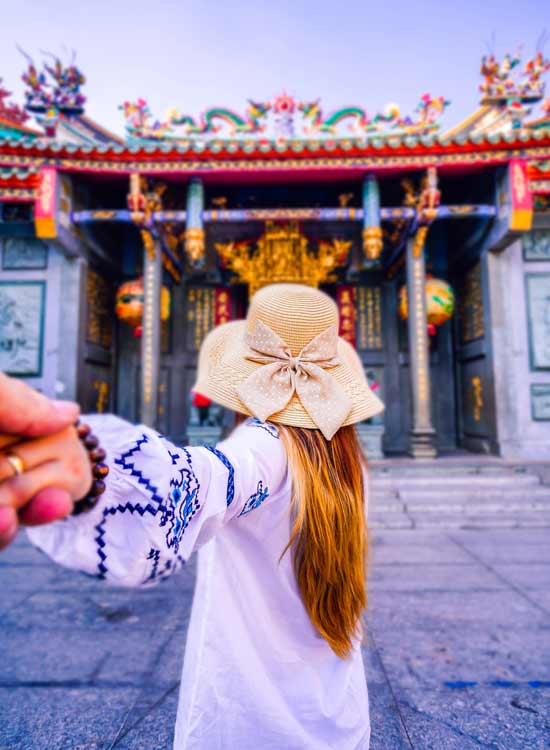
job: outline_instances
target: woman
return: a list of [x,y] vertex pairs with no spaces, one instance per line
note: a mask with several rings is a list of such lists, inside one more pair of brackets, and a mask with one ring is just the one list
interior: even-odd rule
[[[121,585],[147,585],[173,573],[200,547],[198,577],[185,655],[174,744],[175,750],[269,750],[363,750],[369,746],[370,731],[367,690],[360,650],[360,615],[366,603],[365,576],[367,537],[364,508],[365,472],[353,425],[383,410],[383,404],[370,390],[354,348],[338,337],[338,312],[332,300],[320,291],[299,285],[281,284],[262,289],[251,300],[247,320],[222,325],[210,334],[202,347],[196,391],[246,418],[218,447],[180,448],[145,426],[133,426],[113,416],[87,418],[107,453],[109,470],[103,494],[91,509],[29,533],[33,542],[58,562]],[[28,472],[44,472],[35,489],[62,481],[76,499],[89,488],[88,458],[72,428],[54,437],[18,444],[10,459]],[[94,441],[81,430],[96,462],[103,458]]]

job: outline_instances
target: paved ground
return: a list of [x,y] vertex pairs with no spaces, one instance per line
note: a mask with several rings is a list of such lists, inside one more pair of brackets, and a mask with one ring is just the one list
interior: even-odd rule
[[[543,750],[550,747],[550,529],[434,531],[374,531],[370,596],[369,634],[365,648],[373,731],[371,750],[480,750]],[[179,677],[193,584],[193,568],[156,588],[145,591],[110,589],[100,583],[51,565],[23,539],[0,556],[0,632],[2,637],[0,667],[0,750],[169,750],[171,746]]]

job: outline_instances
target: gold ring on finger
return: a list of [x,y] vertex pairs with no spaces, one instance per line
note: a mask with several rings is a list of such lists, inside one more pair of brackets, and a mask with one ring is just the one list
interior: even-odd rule
[[8,453],[4,455],[7,461],[8,461],[14,472],[14,476],[18,476],[25,472],[25,466],[23,461],[17,454],[13,453]]

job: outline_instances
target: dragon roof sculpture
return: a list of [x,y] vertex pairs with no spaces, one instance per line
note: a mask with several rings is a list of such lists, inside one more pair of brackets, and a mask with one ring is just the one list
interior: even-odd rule
[[208,136],[231,137],[242,135],[258,138],[271,131],[278,140],[296,137],[309,138],[343,137],[351,135],[387,134],[410,134],[423,135],[436,130],[440,127],[440,118],[450,102],[443,96],[433,97],[429,94],[423,94],[412,116],[402,116],[400,109],[396,104],[389,105],[384,112],[369,116],[364,108],[357,106],[343,107],[327,115],[323,113],[319,100],[300,102],[284,92],[271,101],[265,102],[249,100],[245,113],[241,115],[228,108],[217,107],[206,110],[199,118],[181,114],[175,109],[170,110],[163,121],[154,119],[145,99],[139,99],[135,102],[126,102],[119,108],[123,109],[127,134],[130,139],[154,141],[168,139],[195,138]]
[[86,80],[74,62],[74,52],[71,63],[65,66],[58,57],[47,53],[42,53],[53,59],[50,64],[44,63],[42,69],[38,69],[31,57],[21,50],[28,63],[28,68],[21,77],[26,86],[25,95],[25,110],[35,115],[36,119],[46,130],[49,135],[54,133],[60,114],[68,116],[81,115],[84,111],[85,97],[80,91]]

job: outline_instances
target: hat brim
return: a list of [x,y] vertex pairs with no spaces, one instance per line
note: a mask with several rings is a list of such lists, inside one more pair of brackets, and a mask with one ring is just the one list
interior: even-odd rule
[[[259,367],[264,365],[246,359],[247,348],[245,343],[246,321],[242,320],[219,325],[209,336],[209,348],[193,389],[219,404],[242,414],[253,416],[237,395],[237,388]],[[360,360],[353,346],[340,337],[338,343],[338,355],[341,363],[329,369],[330,374],[343,389],[350,399],[352,407],[342,426],[358,423],[376,415],[383,411],[385,407],[383,403],[369,386]],[[271,422],[313,429],[317,427],[295,393],[285,408],[269,417]]]

